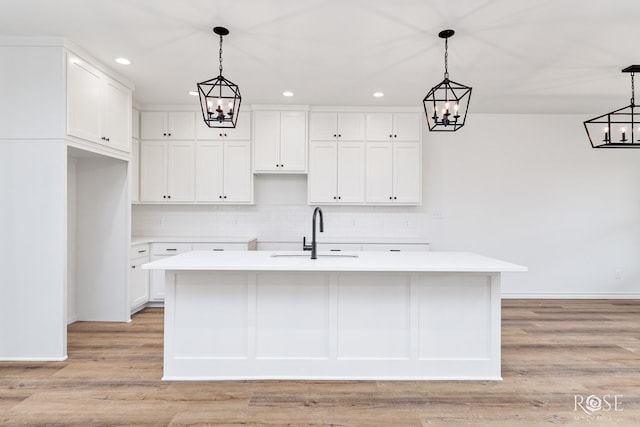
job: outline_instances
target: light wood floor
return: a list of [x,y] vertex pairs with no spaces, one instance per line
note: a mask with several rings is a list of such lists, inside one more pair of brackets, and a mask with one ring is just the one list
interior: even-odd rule
[[[34,363],[0,362],[0,426],[194,426],[199,425],[252,426],[399,426],[476,425],[480,426],[597,425],[640,426],[640,301],[569,300],[504,300],[503,305],[503,382],[320,382],[298,381],[228,382],[162,382],[162,309],[148,309],[136,315],[130,324],[81,322],[70,325],[68,336],[68,360],[64,362]],[[606,395],[618,397],[618,411],[602,400]],[[602,409],[587,405],[587,396],[593,396],[590,402],[602,401]],[[574,406],[582,397],[584,409]]]

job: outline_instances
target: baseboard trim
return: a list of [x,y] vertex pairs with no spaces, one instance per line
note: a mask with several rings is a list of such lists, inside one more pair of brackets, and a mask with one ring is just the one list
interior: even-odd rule
[[640,299],[640,292],[638,293],[502,293],[502,298],[505,299]]

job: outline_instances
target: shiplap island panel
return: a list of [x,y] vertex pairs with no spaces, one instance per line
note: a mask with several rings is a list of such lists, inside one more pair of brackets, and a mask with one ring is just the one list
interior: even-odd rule
[[164,363],[164,380],[310,379],[412,379],[501,380],[500,349],[500,281],[502,272],[526,271],[525,267],[470,253],[424,252],[361,252],[334,254],[321,251],[317,260],[311,260],[306,252],[207,252],[195,251],[147,264],[145,268],[166,270]]

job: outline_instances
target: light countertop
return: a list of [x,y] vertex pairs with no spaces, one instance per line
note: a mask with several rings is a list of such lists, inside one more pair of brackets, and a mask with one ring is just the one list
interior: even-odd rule
[[247,251],[225,252],[192,251],[142,265],[144,269],[161,270],[261,271],[340,271],[413,272],[526,272],[527,267],[468,252],[343,252],[339,254],[319,251],[317,260],[310,260],[310,251],[302,252]]
[[256,237],[240,236],[241,237],[218,236],[132,236],[131,240],[131,244],[158,243],[235,243],[248,243],[256,240]]

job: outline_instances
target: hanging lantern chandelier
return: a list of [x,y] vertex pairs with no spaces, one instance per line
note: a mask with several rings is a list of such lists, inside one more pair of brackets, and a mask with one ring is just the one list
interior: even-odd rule
[[219,60],[219,75],[212,79],[197,84],[203,118],[207,126],[211,128],[235,128],[241,103],[241,98],[239,87],[235,84],[222,76],[222,52],[223,36],[228,35],[230,31],[223,27],[214,27],[212,31],[220,37]]
[[440,32],[439,37],[445,39],[445,51],[444,60],[445,68],[443,81],[432,88],[423,100],[424,108],[428,125],[429,131],[456,131],[464,126],[471,94],[472,88],[453,81],[449,79],[448,64],[448,39],[454,35],[454,30],[448,29]]
[[634,86],[634,73],[640,71],[640,65],[632,65],[622,70],[622,73],[631,73],[631,96],[630,105],[599,116],[584,122],[584,126],[591,144],[593,148],[640,148],[640,128],[636,127],[640,125],[640,112],[638,112],[635,105]]

